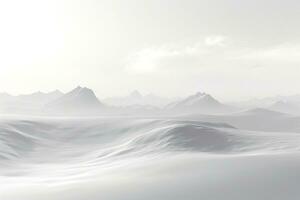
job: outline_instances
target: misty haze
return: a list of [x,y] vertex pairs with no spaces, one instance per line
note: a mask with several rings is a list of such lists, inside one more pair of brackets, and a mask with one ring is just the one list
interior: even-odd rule
[[244,1],[204,0],[50,0],[0,1],[0,200],[216,200],[300,200],[300,67],[300,30],[299,26],[300,12],[300,2],[293,0],[248,0]]

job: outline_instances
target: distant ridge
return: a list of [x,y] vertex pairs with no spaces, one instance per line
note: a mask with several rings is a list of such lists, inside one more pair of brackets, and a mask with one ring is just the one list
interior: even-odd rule
[[276,116],[280,114],[287,114],[300,115],[300,104],[298,104],[299,96],[286,97],[278,97],[286,100],[278,100],[269,105],[257,106],[251,107],[245,106],[235,107],[237,104],[228,105],[222,103],[209,94],[202,92],[198,92],[185,98],[169,103],[170,99],[161,97],[151,94],[144,95],[137,90],[135,90],[127,96],[108,98],[100,101],[97,97],[92,89],[79,86],[66,93],[56,90],[49,92],[42,92],[40,91],[29,94],[19,95],[11,95],[4,92],[0,94],[0,113],[5,114],[19,114],[48,115],[57,114],[61,115],[65,114],[70,115],[87,114],[100,115],[104,114],[113,115],[157,116],[159,115],[163,116],[196,115],[218,115],[222,114],[239,115],[243,115]]
[[252,108],[254,109],[250,109],[242,111],[235,113],[233,113],[233,117],[234,115],[239,116],[260,116],[269,117],[269,116],[273,117],[285,115],[285,113],[264,108]]
[[234,109],[229,106],[223,104],[218,101],[210,95],[206,93],[197,92],[197,93],[186,98],[180,101],[174,102],[170,104],[165,107],[166,110],[170,110],[175,112],[194,113],[222,113],[227,112]]
[[81,87],[79,86],[52,102],[46,105],[45,107],[47,111],[57,112],[70,113],[86,114],[99,112],[101,109],[105,107],[99,100],[91,89],[85,87]]
[[47,92],[40,92],[40,91],[29,94],[16,95],[16,96],[8,94],[9,93],[0,93],[0,99],[3,101],[12,101],[17,102],[30,103],[45,104],[58,98],[64,95],[63,94],[61,91],[57,90],[51,92],[45,93]]
[[153,94],[149,94],[145,95],[142,94],[137,90],[132,91],[129,95],[124,96],[107,98],[103,100],[106,103],[115,106],[140,106],[144,105],[147,106],[151,106],[162,107],[166,105],[172,101],[171,99],[157,96]]
[[300,107],[297,105],[293,103],[285,101],[278,101],[276,102],[269,107],[269,109],[280,112],[294,114],[299,114],[300,112]]
[[23,95],[16,96],[15,98],[17,98],[22,101],[31,102],[42,104],[45,104],[57,99],[64,95],[61,91],[57,90],[47,93],[41,92],[39,91],[31,94]]
[[135,90],[134,90],[129,96],[132,98],[140,99],[144,97],[142,95],[139,91]]

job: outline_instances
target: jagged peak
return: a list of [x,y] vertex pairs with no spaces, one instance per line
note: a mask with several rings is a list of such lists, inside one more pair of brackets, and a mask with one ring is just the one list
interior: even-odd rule
[[65,95],[70,96],[77,96],[86,97],[90,97],[94,98],[98,100],[93,90],[86,87],[83,87],[79,86],[77,87]]
[[83,89],[80,85],[78,86],[72,90],[71,89],[71,93],[73,91],[79,91]]
[[134,91],[130,93],[130,95],[131,97],[140,98],[142,97],[142,95],[138,90],[134,90]]
[[55,90],[48,93],[50,94],[65,94],[63,92],[57,89]]
[[200,92],[199,92],[195,93],[195,94],[188,97],[186,99],[187,102],[190,101],[205,100],[218,101],[216,100],[210,95],[206,93]]

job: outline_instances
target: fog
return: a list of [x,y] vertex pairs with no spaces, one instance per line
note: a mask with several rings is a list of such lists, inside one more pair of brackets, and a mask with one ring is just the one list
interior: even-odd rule
[[298,200],[300,195],[299,187],[300,167],[300,87],[299,81],[300,66],[300,0],[251,0],[246,1],[230,0],[108,0],[9,0],[0,3],[0,200],[200,200]]

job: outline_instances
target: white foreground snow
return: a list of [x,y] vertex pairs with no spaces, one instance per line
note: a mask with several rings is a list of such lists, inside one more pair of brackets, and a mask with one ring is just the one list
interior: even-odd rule
[[97,200],[101,199],[108,200],[208,200],[264,200],[268,199],[277,200],[281,199],[288,200],[299,199],[300,195],[300,137],[299,133],[279,132],[261,132],[240,130],[226,124],[218,123],[210,123],[190,120],[125,118],[108,117],[88,118],[49,118],[9,117],[0,118],[0,200]]

